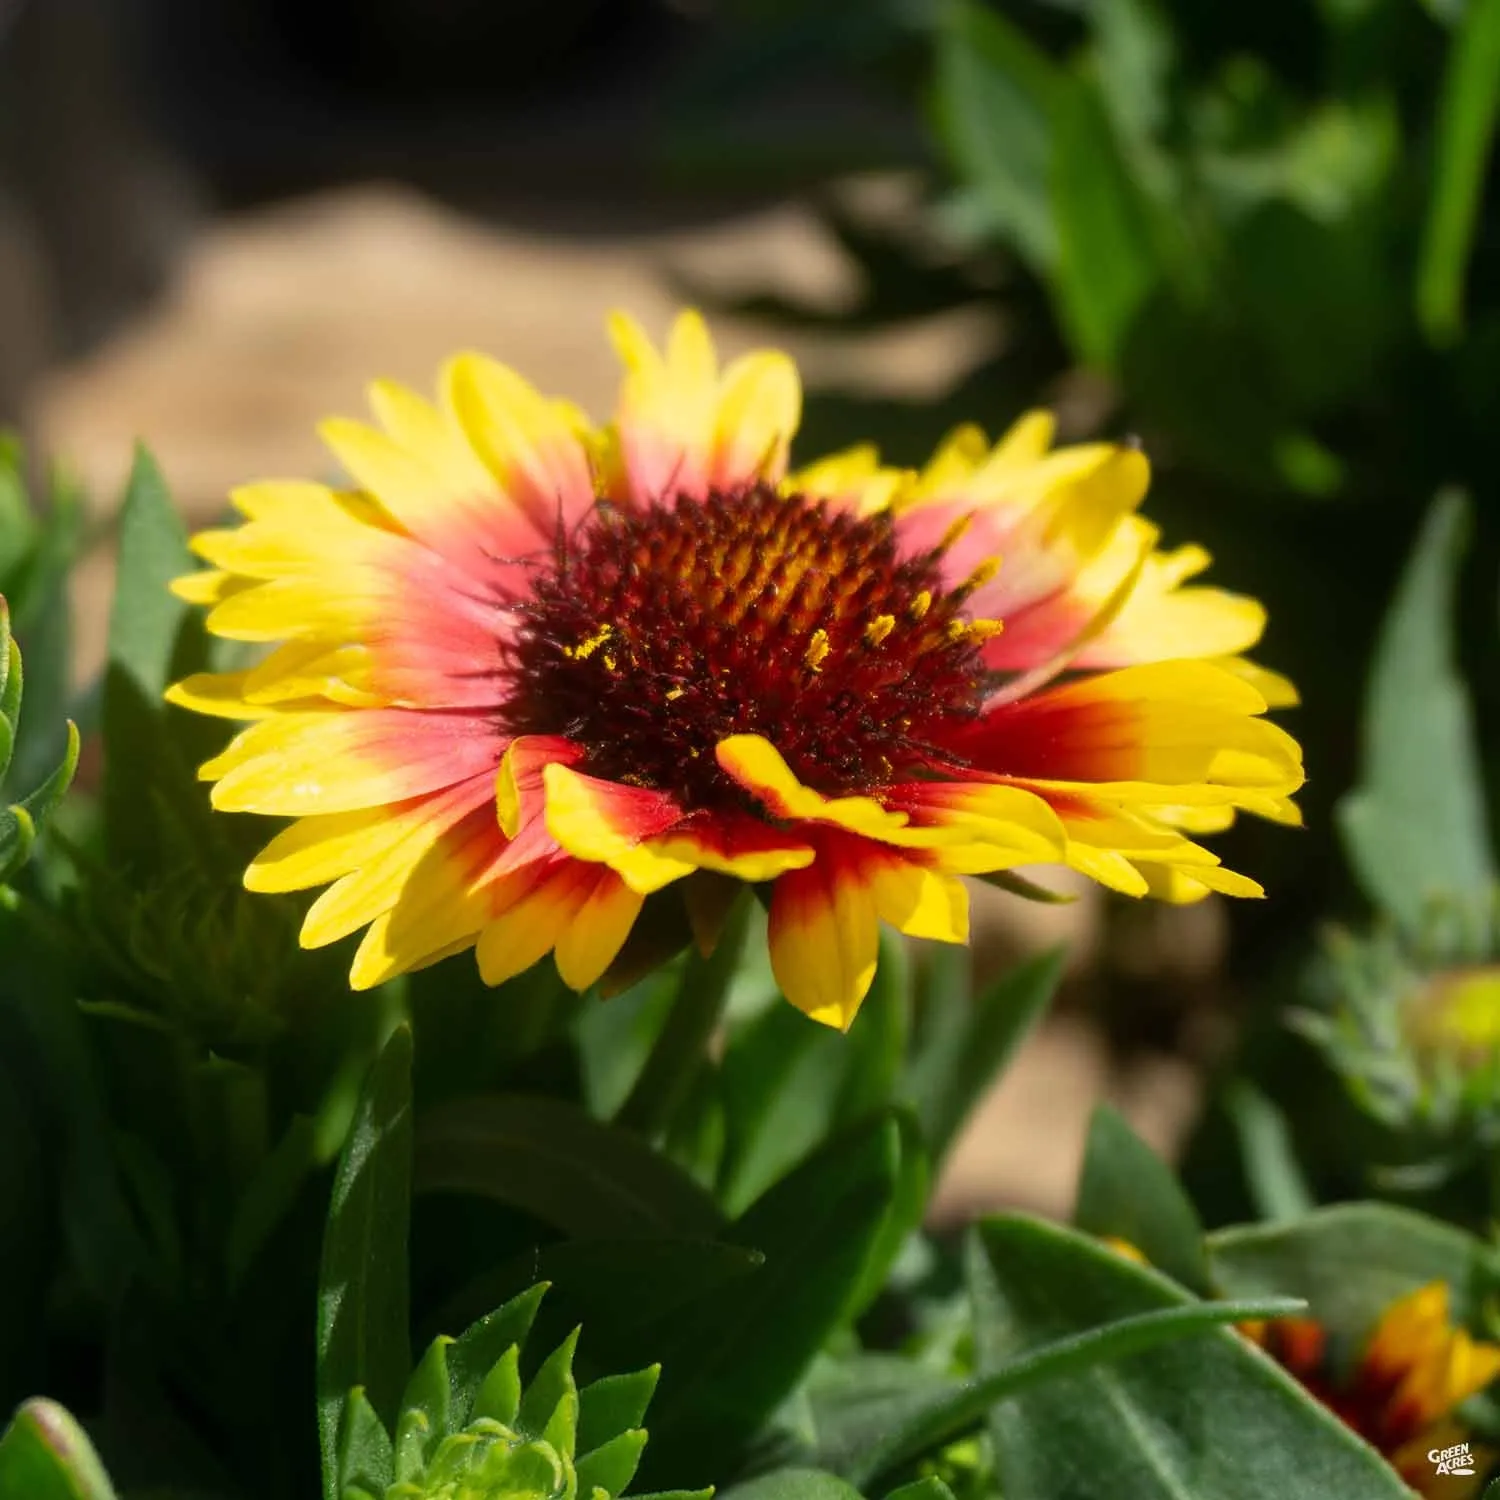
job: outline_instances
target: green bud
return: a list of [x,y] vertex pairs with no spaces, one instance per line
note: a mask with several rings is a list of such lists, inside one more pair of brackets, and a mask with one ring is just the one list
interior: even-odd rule
[[472,1356],[484,1329],[525,1306],[521,1326],[528,1326],[544,1288],[535,1288],[458,1340],[439,1338],[429,1347],[407,1383],[393,1432],[387,1433],[360,1390],[350,1395],[341,1436],[339,1471],[341,1500],[615,1500],[633,1478],[648,1436],[639,1425],[656,1384],[657,1368],[603,1378],[579,1389],[572,1373],[578,1330],[544,1360],[529,1383],[520,1381],[521,1343],[512,1343],[494,1359],[493,1342],[478,1369]]

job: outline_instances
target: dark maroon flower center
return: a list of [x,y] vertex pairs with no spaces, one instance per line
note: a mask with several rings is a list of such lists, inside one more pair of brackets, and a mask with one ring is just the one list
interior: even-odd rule
[[962,612],[969,588],[945,591],[938,569],[940,551],[902,558],[888,516],[861,517],[762,485],[700,499],[684,495],[635,510],[600,508],[577,534],[560,543],[518,611],[520,627],[506,654],[514,689],[505,724],[507,732],[564,735],[586,748],[582,769],[600,777],[673,792],[691,809],[739,804],[739,794],[715,761],[715,746],[731,734],[754,733],[771,740],[801,781],[828,795],[864,791],[941,761],[944,735],[978,713],[985,683],[979,648],[993,628],[967,621]]

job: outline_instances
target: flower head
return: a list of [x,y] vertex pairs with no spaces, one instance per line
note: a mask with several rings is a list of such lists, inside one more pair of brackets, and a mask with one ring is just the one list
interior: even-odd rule
[[1455,1498],[1477,1492],[1485,1467],[1484,1456],[1476,1453],[1471,1484],[1438,1470],[1430,1457],[1467,1440],[1454,1409],[1500,1375],[1500,1346],[1476,1340],[1451,1320],[1449,1287],[1441,1280],[1422,1287],[1389,1306],[1366,1337],[1353,1368],[1343,1373],[1329,1355],[1329,1334],[1321,1323],[1299,1317],[1246,1327],[1246,1331],[1314,1395],[1385,1456],[1418,1494]]
[[713,943],[727,882],[769,883],[772,962],[786,996],[817,1020],[847,1026],[872,980],[880,920],[911,934],[961,943],[968,934],[963,876],[1060,861],[1126,893],[1179,899],[1260,892],[1188,835],[1225,827],[1241,809],[1290,823],[1302,772],[1296,743],[1260,715],[1292,696],[1284,681],[1242,660],[1264,623],[1255,602],[1184,582],[1208,563],[1201,550],[1155,551],[1156,531],[1134,513],[1147,488],[1147,462],[1136,449],[1099,443],[1051,451],[1051,419],[1032,413],[993,447],[971,428],[954,435],[920,474],[891,470],[860,448],[787,474],[801,394],[792,362],[766,350],[719,368],[701,318],[683,313],[661,353],[629,319],[611,325],[626,372],[615,420],[602,430],[486,357],[462,354],[446,365],[436,405],[386,383],[371,391],[377,427],[333,420],[322,431],[350,481],[347,489],[295,481],[252,484],[233,495],[246,523],[194,539],[211,568],[177,585],[223,637],[280,644],[248,672],[192,677],[171,690],[175,702],[249,723],[203,771],[217,807],[296,818],[249,867],[247,885],[271,892],[329,885],[308,913],[301,940],[319,946],[366,927],[351,976],[362,987],[473,946],[485,981],[498,984],[549,953],[576,989],[626,971],[642,905],[668,906],[705,947]]

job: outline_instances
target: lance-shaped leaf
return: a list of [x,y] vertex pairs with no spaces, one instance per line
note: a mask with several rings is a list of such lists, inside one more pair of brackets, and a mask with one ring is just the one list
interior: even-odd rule
[[[1374,1451],[1236,1331],[1220,1328],[1161,1344],[1133,1356],[1033,1386],[994,1407],[988,1422],[999,1482],[1007,1500],[1148,1500],[1266,1500],[1327,1500],[1336,1495],[1372,1500],[1411,1500],[1404,1483]],[[1017,1217],[983,1224],[969,1260],[980,1372],[997,1369],[1031,1348],[1124,1318],[1203,1307],[1172,1282],[1081,1235]]]
[[412,1144],[410,1031],[404,1026],[394,1031],[371,1071],[336,1173],[324,1239],[317,1323],[318,1418],[325,1500],[336,1500],[339,1440],[350,1390],[361,1387],[382,1422],[393,1422],[410,1366],[408,1319],[408,1242]]
[[1151,1264],[1199,1294],[1208,1291],[1207,1268],[1203,1250],[1203,1230],[1194,1207],[1169,1167],[1141,1140],[1117,1111],[1101,1104],[1091,1119],[1073,1222],[1092,1235],[1120,1239],[1137,1248]]
[[1367,895],[1409,934],[1416,934],[1434,901],[1445,900],[1478,912],[1488,903],[1495,874],[1469,696],[1454,666],[1452,640],[1455,583],[1467,517],[1465,499],[1450,491],[1431,506],[1381,631],[1366,697],[1362,772],[1358,786],[1338,807],[1339,822],[1348,857]]

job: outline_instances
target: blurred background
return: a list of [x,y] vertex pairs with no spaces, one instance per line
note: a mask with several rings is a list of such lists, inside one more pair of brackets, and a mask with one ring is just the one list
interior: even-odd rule
[[1359,696],[1377,622],[1425,506],[1442,486],[1463,485],[1477,500],[1463,650],[1482,726],[1495,719],[1495,490],[1500,471],[1500,218],[1490,149],[1500,88],[1500,6],[1458,0],[718,0],[0,0],[0,418],[77,476],[89,498],[92,543],[74,584],[76,680],[86,681],[101,659],[111,566],[109,517],[137,437],[148,438],[190,519],[210,520],[236,481],[323,469],[314,422],[361,409],[363,384],[377,374],[428,387],[444,354],[473,345],[604,416],[616,381],[601,319],[619,305],[657,332],[684,299],[703,306],[726,353],[773,339],[795,353],[810,391],[800,455],[870,436],[894,462],[918,462],[958,419],[997,429],[1034,403],[1057,408],[1065,437],[1139,435],[1157,468],[1149,510],[1171,544],[1199,539],[1216,554],[1215,582],[1265,598],[1273,624],[1259,657],[1297,680],[1307,702],[1288,722],[1308,748],[1307,831],[1245,829],[1224,842],[1225,859],[1267,885],[1267,902],[1170,910],[1100,900],[1037,908],[986,891],[977,962],[990,970],[1057,940],[1072,945],[1071,987],[956,1154],[939,1212],[1003,1203],[1059,1211],[1067,1207],[1092,1101],[1112,1097],[1156,1146],[1192,1157],[1206,1079],[1244,1067],[1296,1115],[1323,1077],[1279,1025],[1324,917],[1357,913],[1329,814],[1355,775]]

